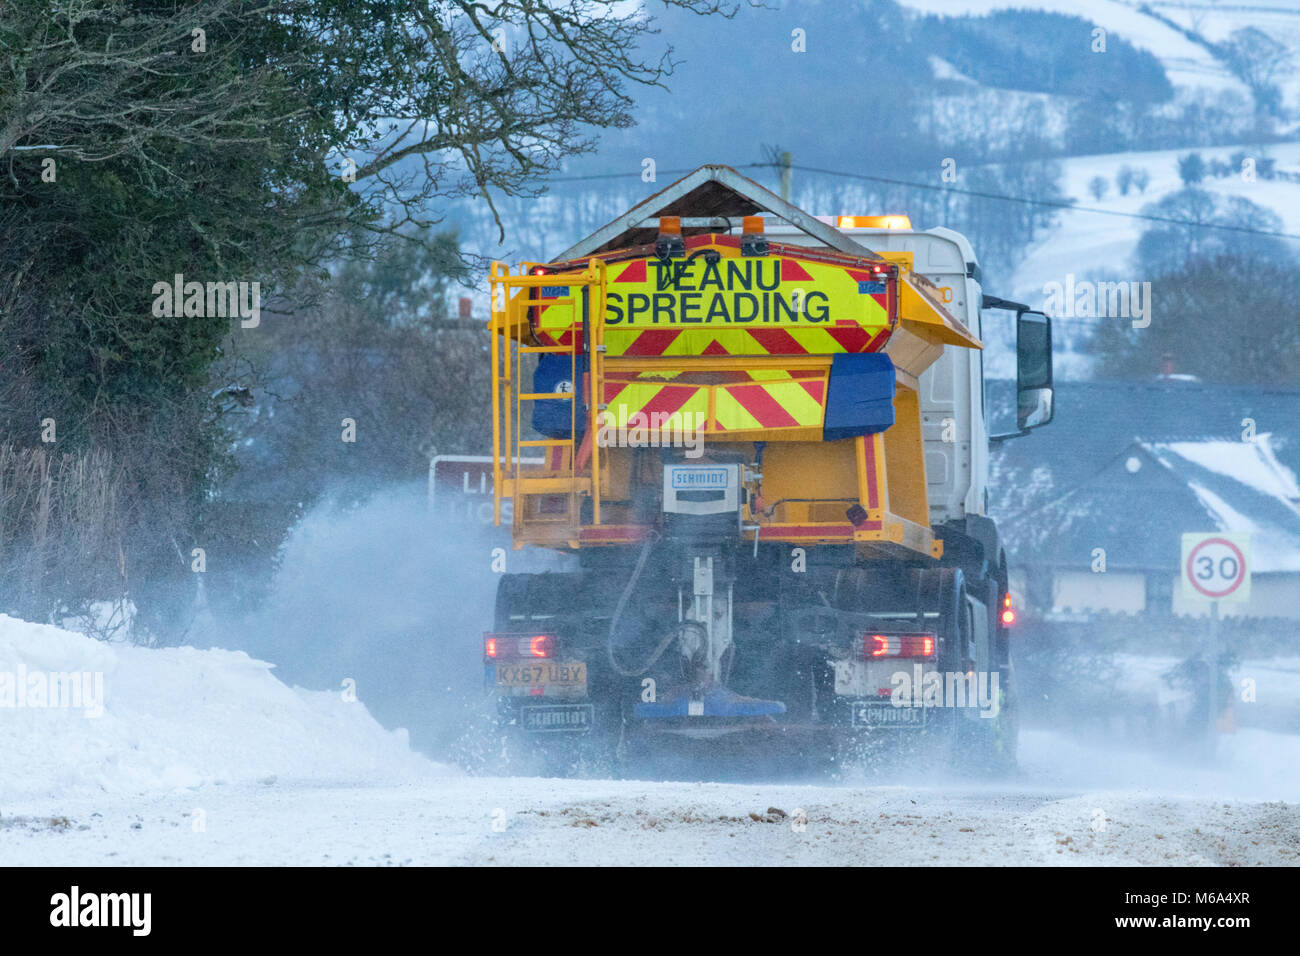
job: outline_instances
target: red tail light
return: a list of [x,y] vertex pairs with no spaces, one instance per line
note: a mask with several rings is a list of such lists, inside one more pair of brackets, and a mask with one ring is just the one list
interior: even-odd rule
[[863,640],[863,656],[867,658],[894,657],[934,657],[936,650],[936,637],[932,634],[865,634]]
[[490,660],[537,658],[549,658],[555,656],[555,639],[549,635],[528,635],[484,634],[484,658]]

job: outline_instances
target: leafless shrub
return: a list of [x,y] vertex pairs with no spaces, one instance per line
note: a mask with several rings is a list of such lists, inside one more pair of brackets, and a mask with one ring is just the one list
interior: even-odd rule
[[126,598],[127,576],[122,530],[122,468],[104,450],[77,455],[0,444],[0,596],[6,611],[27,619],[60,621],[75,615],[90,624],[96,620],[91,606],[106,602],[115,608],[112,615],[94,625],[102,631],[115,631],[120,624]]

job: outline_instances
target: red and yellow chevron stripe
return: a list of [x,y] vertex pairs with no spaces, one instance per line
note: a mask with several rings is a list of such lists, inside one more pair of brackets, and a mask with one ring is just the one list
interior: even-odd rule
[[[648,330],[636,332],[607,329],[605,333],[606,355],[613,357],[667,357],[723,355],[793,355],[875,351],[882,347],[889,334],[889,329],[880,329],[873,333],[852,320],[840,320],[832,327],[707,330]],[[573,333],[566,331],[554,339],[547,344],[570,344],[565,338]]]
[[746,431],[775,428],[820,427],[823,422],[826,387],[825,380],[802,379],[775,383],[757,383],[716,387],[715,417],[711,431]]
[[743,373],[751,378],[712,384],[666,382],[630,376],[624,379],[605,379],[604,400],[610,423],[618,428],[628,424],[645,426],[664,422],[666,415],[693,428],[697,421],[703,421],[705,434],[738,433],[791,428],[820,428],[823,422],[827,387],[827,372],[818,370],[791,373],[778,371]]

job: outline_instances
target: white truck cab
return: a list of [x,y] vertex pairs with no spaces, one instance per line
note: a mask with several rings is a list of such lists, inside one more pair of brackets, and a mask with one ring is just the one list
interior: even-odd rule
[[[943,355],[920,376],[925,461],[931,522],[935,525],[973,515],[984,515],[988,474],[988,438],[983,395],[983,352],[973,349],[946,347]],[[910,253],[913,270],[932,282],[941,291],[946,308],[977,336],[982,336],[980,310],[982,294],[978,261],[968,240],[961,234],[943,227],[922,231],[912,229],[906,217],[817,216],[819,220],[833,226],[877,253]],[[792,226],[773,223],[764,228],[768,238],[812,245],[816,241]],[[879,224],[882,220],[900,228],[888,228]]]

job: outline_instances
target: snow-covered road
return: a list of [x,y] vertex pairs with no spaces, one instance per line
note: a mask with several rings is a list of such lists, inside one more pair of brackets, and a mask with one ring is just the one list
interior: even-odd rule
[[[1300,862],[1300,819],[1294,804],[1192,800],[1131,793],[1085,794],[1003,790],[815,787],[468,778],[432,786],[356,787],[233,786],[192,793],[65,804],[58,818],[7,816],[0,834],[0,865],[427,865],[431,864],[558,865],[926,865],[1089,864],[1294,865]],[[803,830],[773,809],[807,814]]]
[[[288,688],[264,664],[238,652],[182,648],[158,650],[98,643],[75,633],[0,617],[0,865],[754,864],[1298,864],[1300,857],[1300,736],[1249,728],[1223,738],[1213,763],[1141,746],[1131,748],[1039,730],[1022,733],[1020,773],[1012,780],[904,779],[882,772],[832,785],[475,777],[412,752],[405,733],[384,730],[361,703],[343,693]],[[56,677],[80,673],[89,697],[62,707],[55,699]]]
[[[1054,783],[1091,772],[1083,751],[1054,734],[1029,733],[1023,771],[1016,781],[984,785],[957,782],[917,784],[781,785],[469,777],[431,767],[427,778],[370,786],[286,780],[203,786],[168,793],[100,795],[8,805],[0,829],[0,865],[47,864],[88,865],[398,865],[453,864],[705,865],[709,864],[1030,865],[1295,865],[1300,862],[1300,808],[1296,803],[1210,794],[1234,789],[1225,770],[1182,773],[1183,786],[1160,790],[1139,786],[1091,788]],[[1172,769],[1135,753],[1132,764],[1145,763],[1150,781]],[[1119,760],[1114,771],[1123,777],[1126,761]]]

